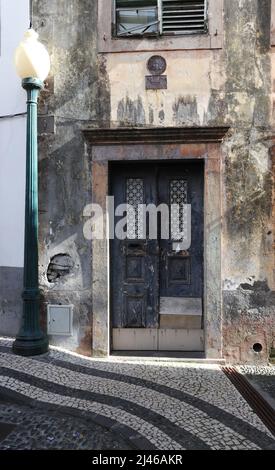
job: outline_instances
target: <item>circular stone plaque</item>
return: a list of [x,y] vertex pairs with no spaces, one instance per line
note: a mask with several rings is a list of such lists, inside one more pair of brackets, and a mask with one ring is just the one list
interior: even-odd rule
[[158,55],[154,55],[149,59],[147,63],[147,67],[149,71],[152,75],[160,75],[164,73],[166,69],[167,66],[166,61],[162,56]]

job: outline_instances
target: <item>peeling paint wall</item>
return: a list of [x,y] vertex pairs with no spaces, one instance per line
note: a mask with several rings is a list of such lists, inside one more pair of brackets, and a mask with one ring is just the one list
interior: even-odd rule
[[[270,0],[224,0],[224,45],[222,49],[157,51],[166,59],[168,90],[145,90],[146,63],[154,53],[153,45],[151,51],[97,54],[97,2],[88,0],[33,0],[34,24],[52,54],[52,78],[41,100],[40,114],[55,115],[55,134],[46,134],[40,137],[40,278],[45,308],[47,303],[71,303],[75,304],[74,335],[71,339],[54,338],[52,342],[89,355],[91,350],[92,282],[90,243],[83,238],[83,209],[91,200],[91,164],[85,150],[81,129],[89,124],[97,127],[138,126],[230,126],[231,130],[223,145],[223,202],[223,253],[222,260],[224,357],[236,361],[266,360],[274,337],[274,265],[272,203],[274,188],[271,160],[273,149],[272,129],[274,124],[275,62],[275,50],[270,48]],[[46,276],[50,261],[57,254],[69,255],[74,262],[69,274],[50,284]],[[253,352],[253,344],[261,342],[264,350],[261,354]]]
[[[275,327],[274,268],[274,253],[272,242],[274,235],[272,229],[272,193],[273,177],[271,164],[272,130],[270,93],[272,80],[271,70],[272,52],[270,48],[270,2],[242,1],[231,7],[227,1],[225,7],[226,28],[225,35],[226,96],[227,96],[230,124],[232,128],[231,136],[224,144],[224,213],[223,264],[224,355],[234,361],[260,361],[267,358],[274,338]],[[254,353],[253,346],[257,343],[261,344],[263,349],[261,354]]]
[[[83,231],[84,218],[82,214],[85,206],[91,202],[91,164],[85,152],[81,129],[88,123],[103,126],[109,119],[109,96],[105,68],[105,60],[96,55],[97,2],[88,0],[76,1],[55,0],[45,1],[33,1],[33,24],[51,54],[52,68],[47,87],[40,100],[40,114],[42,118],[53,115],[55,119],[55,132],[51,134],[46,133],[40,136],[39,154],[40,158],[40,284],[42,292],[42,302],[41,306],[45,323],[47,304],[74,304],[73,337],[51,337],[51,343],[88,355],[91,355],[91,332],[92,312],[91,289],[92,282],[91,263],[91,243],[84,238]],[[65,260],[72,260],[66,275],[49,278],[49,272],[53,272],[53,261],[60,259],[61,254]]]

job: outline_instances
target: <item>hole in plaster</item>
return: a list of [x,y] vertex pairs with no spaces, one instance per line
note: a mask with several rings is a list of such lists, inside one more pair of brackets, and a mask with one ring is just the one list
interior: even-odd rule
[[253,345],[253,349],[255,353],[261,353],[263,349],[263,347],[260,343],[256,343]]
[[74,267],[74,263],[70,255],[66,254],[58,254],[51,258],[48,268],[47,273],[47,279],[49,283],[53,283],[66,276],[70,274],[72,271]]

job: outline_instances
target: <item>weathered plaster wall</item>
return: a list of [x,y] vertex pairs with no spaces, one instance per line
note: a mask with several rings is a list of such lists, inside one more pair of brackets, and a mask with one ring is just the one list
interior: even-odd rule
[[[52,337],[50,342],[86,354],[91,354],[91,323],[92,319],[91,292],[92,279],[91,270],[91,244],[83,237],[83,209],[91,200],[91,165],[85,153],[81,130],[87,122],[103,125],[109,115],[109,97],[106,91],[106,82],[101,83],[101,76],[104,67],[97,58],[96,47],[97,2],[87,0],[77,1],[43,0],[33,2],[33,23],[51,53],[52,65],[51,76],[48,81],[48,87],[41,97],[40,108],[41,117],[47,121],[48,116],[55,116],[55,132],[51,134],[44,133],[40,140],[40,280],[43,297],[42,307],[45,315],[47,304],[74,304],[73,336],[69,338],[63,337]],[[60,271],[56,277],[49,274],[52,268]]]
[[149,58],[153,55],[152,51],[135,53],[113,54],[107,54],[107,72],[110,84],[111,100],[111,120],[113,124],[122,125],[181,126],[208,125],[209,120],[213,119],[213,114],[208,112],[213,90],[221,90],[225,82],[225,78],[219,51],[166,51],[161,54],[166,60],[167,64],[166,72],[168,83],[168,90],[145,90],[145,76],[149,74],[146,64]]
[[[267,357],[274,338],[275,301],[274,290],[274,252],[272,248],[272,186],[271,149],[272,145],[271,132],[271,102],[270,98],[271,86],[270,21],[270,1],[235,2],[231,9],[232,2],[225,2],[226,31],[225,38],[226,94],[229,105],[232,135],[224,144],[224,222],[223,269],[224,291],[223,299],[224,317],[224,355],[238,361],[260,360]],[[262,355],[255,354],[252,346],[259,343],[263,346]]]
[[[167,62],[168,90],[145,91],[146,62],[154,51],[139,52],[97,54],[97,2],[86,0],[34,0],[34,23],[52,54],[53,68],[48,90],[41,101],[41,113],[55,116],[55,134],[42,136],[40,140],[40,201],[40,236],[41,284],[46,302],[75,304],[74,335],[70,340],[57,338],[54,342],[85,353],[90,352],[92,307],[91,294],[92,276],[90,243],[83,238],[83,209],[91,200],[91,164],[84,150],[81,128],[88,125],[101,126],[231,126],[231,131],[223,145],[223,254],[222,258],[224,355],[235,360],[265,359],[271,345],[274,328],[274,264],[272,214],[272,173],[271,164],[272,134],[272,81],[275,77],[275,62],[273,52],[270,48],[270,0],[224,0],[224,49],[173,51],[161,51]],[[72,262],[67,268],[67,274],[53,282],[48,282],[47,273],[51,258],[59,254],[70,255]],[[263,344],[263,355],[255,355],[252,351],[253,344],[258,342]]]

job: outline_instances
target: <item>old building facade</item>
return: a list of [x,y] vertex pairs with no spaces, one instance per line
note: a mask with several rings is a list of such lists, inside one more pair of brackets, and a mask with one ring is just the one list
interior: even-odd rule
[[[60,315],[60,332],[52,330],[51,343],[87,355],[108,355],[112,350],[159,351],[199,352],[209,359],[224,359],[234,362],[266,361],[274,344],[275,324],[274,237],[274,130],[273,95],[275,72],[274,46],[275,2],[268,0],[147,1],[75,0],[32,0],[32,23],[51,54],[52,71],[40,100],[40,280],[42,294],[41,309],[45,328],[48,306],[72,306],[72,310],[54,308],[55,323]],[[171,240],[138,239],[135,235],[125,240],[91,239],[87,234],[91,212],[91,203],[99,204],[105,213],[104,236],[110,227],[106,196],[114,196],[115,207],[118,203],[168,203],[179,199],[192,205],[192,244],[189,250],[172,250]],[[67,316],[72,322],[69,334],[61,330]]]

